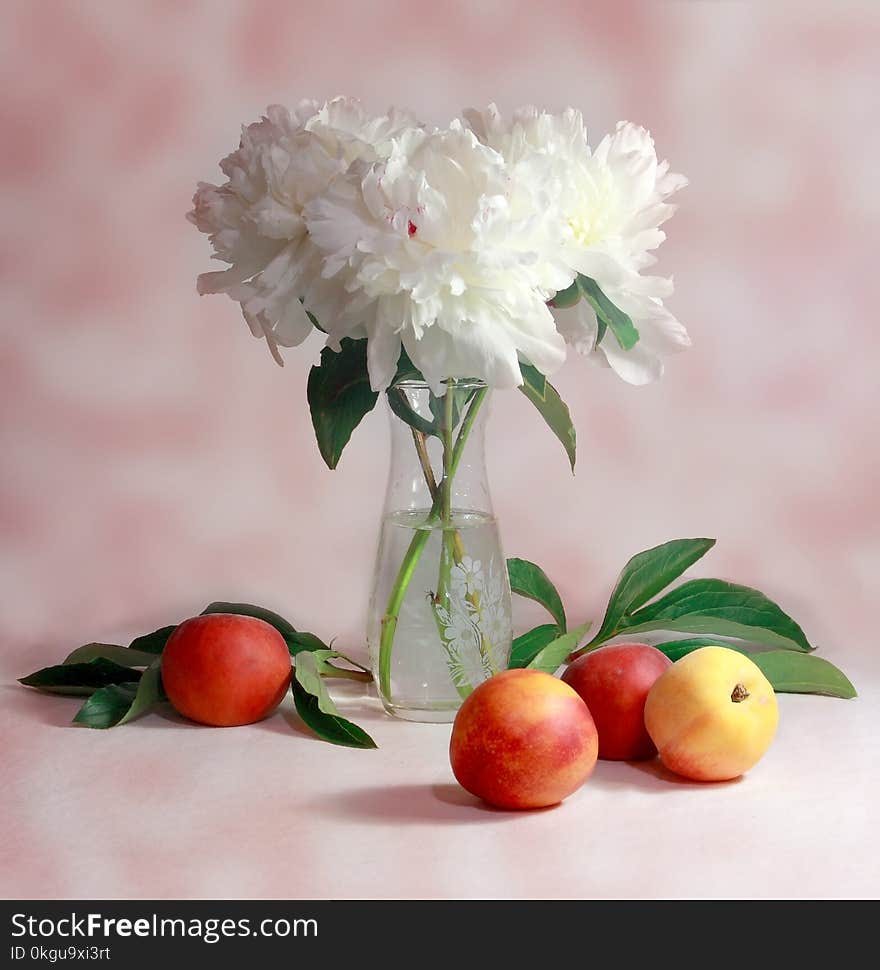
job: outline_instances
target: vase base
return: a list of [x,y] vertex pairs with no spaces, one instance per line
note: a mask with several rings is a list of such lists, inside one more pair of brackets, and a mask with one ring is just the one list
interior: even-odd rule
[[383,706],[388,713],[394,717],[412,722],[433,723],[453,723],[461,703],[440,704],[429,707],[400,705],[387,702],[383,699]]

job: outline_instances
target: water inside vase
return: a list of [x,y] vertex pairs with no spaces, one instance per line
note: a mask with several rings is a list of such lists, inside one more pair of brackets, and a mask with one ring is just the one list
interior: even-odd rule
[[[451,721],[464,696],[485,679],[507,666],[511,641],[511,605],[504,558],[495,516],[482,512],[455,510],[446,529],[427,509],[392,512],[382,519],[369,633],[372,663],[377,665],[382,616],[399,569],[417,533],[429,533],[401,603],[391,656],[391,697],[382,699],[387,709],[397,716],[415,720]],[[445,533],[451,537],[447,547],[455,549],[450,566],[447,598],[437,599]]]

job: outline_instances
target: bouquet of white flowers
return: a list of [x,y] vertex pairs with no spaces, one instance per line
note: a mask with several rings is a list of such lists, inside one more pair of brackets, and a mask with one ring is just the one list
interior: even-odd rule
[[446,129],[427,129],[407,113],[393,109],[380,118],[368,115],[357,100],[338,98],[321,106],[305,101],[292,113],[273,105],[262,120],[243,128],[240,147],[219,164],[228,181],[221,186],[200,182],[189,219],[211,238],[215,257],[230,268],[199,276],[199,293],[226,293],[239,303],[253,334],[265,338],[275,359],[282,364],[279,348],[299,345],[316,326],[326,332],[328,346],[337,350],[343,337],[365,339],[372,390],[383,391],[393,382],[402,348],[438,394],[446,378],[478,378],[499,389],[523,385],[520,360],[549,375],[562,365],[569,345],[608,364],[627,382],[639,385],[661,376],[663,355],[689,346],[688,334],[662,303],[672,290],[671,279],[645,274],[666,234],[658,227],[675,211],[666,198],[687,183],[657,159],[652,138],[645,129],[623,122],[591,150],[581,114],[572,108],[556,116],[528,106],[505,120],[493,105],[483,112],[467,111]]
[[[665,234],[659,227],[675,210],[667,199],[687,182],[658,160],[647,130],[623,121],[592,150],[580,112],[570,109],[556,115],[527,106],[505,119],[494,106],[465,112],[445,129],[431,129],[397,108],[375,118],[353,99],[338,98],[323,104],[304,102],[293,111],[273,105],[261,120],[243,128],[239,148],[220,162],[224,184],[199,183],[189,220],[210,237],[216,258],[229,268],[199,276],[199,293],[225,293],[239,303],[252,334],[265,339],[276,362],[283,364],[280,348],[298,345],[316,328],[326,335],[326,346],[308,381],[308,397],[319,448],[333,469],[354,429],[384,391],[393,413],[411,433],[426,492],[410,542],[391,581],[372,641],[379,694],[391,708],[395,674],[391,652],[409,587],[433,530],[439,530],[440,566],[429,607],[459,701],[480,678],[503,666],[510,649],[509,627],[485,590],[499,587],[498,577],[463,547],[461,514],[452,488],[466,445],[488,390],[521,387],[575,461],[575,436],[568,410],[547,380],[564,362],[568,347],[611,368],[625,381],[640,385],[662,376],[664,355],[690,345],[686,331],[664,305],[673,281],[646,273]],[[464,644],[472,641],[475,663],[468,665]],[[488,588],[473,578],[485,572]]]

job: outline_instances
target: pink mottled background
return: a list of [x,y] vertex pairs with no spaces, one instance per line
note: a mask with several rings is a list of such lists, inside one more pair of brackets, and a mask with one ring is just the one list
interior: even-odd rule
[[759,586],[791,612],[823,651],[863,684],[877,674],[874,614],[880,565],[877,297],[880,7],[874,4],[690,2],[383,2],[3,0],[0,21],[0,650],[7,681],[85,641],[116,639],[182,618],[216,598],[249,599],[277,608],[302,627],[360,648],[387,457],[385,416],[377,409],[356,433],[335,473],[325,469],[314,442],[305,397],[306,376],[321,350],[318,339],[289,354],[281,371],[226,297],[198,298],[194,278],[210,266],[207,240],[183,219],[197,180],[219,180],[218,160],[237,144],[239,123],[256,119],[268,103],[355,93],[377,110],[397,101],[439,124],[469,105],[580,107],[596,140],[621,117],[640,122],[654,132],[660,154],[690,177],[658,266],[677,280],[671,306],[693,335],[694,349],[670,361],[665,381],[639,390],[576,358],[554,380],[570,407],[580,436],[577,476],[569,475],[562,450],[519,394],[495,395],[488,466],[507,553],[538,560],[558,583],[572,617],[597,619],[619,567],[634,552],[674,536],[715,535],[719,544],[699,571]]

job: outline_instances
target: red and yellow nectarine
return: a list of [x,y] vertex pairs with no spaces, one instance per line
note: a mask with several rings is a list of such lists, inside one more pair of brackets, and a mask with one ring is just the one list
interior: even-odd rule
[[531,809],[555,805],[582,785],[596,765],[598,745],[595,725],[586,705],[573,689],[554,676],[537,670],[513,669],[498,674],[481,683],[463,702],[453,724],[450,746],[450,760],[455,777],[466,790],[497,807],[513,809]]

